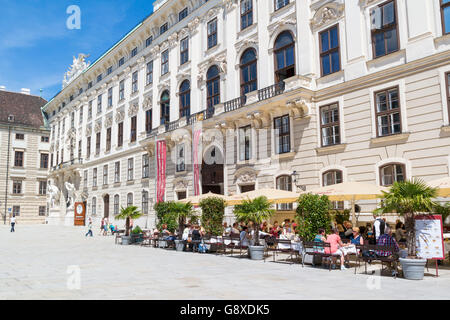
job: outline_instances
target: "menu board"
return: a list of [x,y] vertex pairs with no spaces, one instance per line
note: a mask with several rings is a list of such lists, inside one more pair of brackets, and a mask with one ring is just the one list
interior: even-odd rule
[[416,216],[415,220],[416,238],[416,252],[417,256],[426,259],[433,259],[438,260],[445,259],[444,247],[443,234],[443,228],[442,217],[438,215],[423,215],[421,216]]

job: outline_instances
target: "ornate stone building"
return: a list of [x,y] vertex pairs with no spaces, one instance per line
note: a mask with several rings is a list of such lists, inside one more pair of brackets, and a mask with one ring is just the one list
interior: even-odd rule
[[45,119],[40,108],[45,105],[46,101],[40,97],[30,95],[29,89],[24,89],[19,93],[6,91],[1,88],[0,94],[0,208],[2,223],[9,224],[9,218],[14,214],[19,224],[33,224],[44,223],[47,211],[47,175],[50,161],[49,150],[49,141],[50,131],[46,127]]
[[[198,180],[200,192],[233,194],[264,187],[298,191],[349,180],[388,185],[394,181],[416,177],[432,180],[449,174],[450,133],[449,124],[450,26],[449,21],[450,7],[444,1],[382,0],[166,0],[155,2],[155,11],[90,66],[84,65],[84,55],[76,60],[63,90],[45,106],[52,130],[50,178],[62,193],[60,203],[53,206],[49,220],[60,221],[71,214],[69,198],[77,197],[87,203],[88,215],[113,217],[122,205],[135,204],[148,214],[139,224],[151,226],[155,220],[152,207],[157,198],[156,141],[164,141],[167,148],[164,199],[171,200],[193,195]],[[278,205],[278,220],[291,216],[295,208],[291,205]],[[362,213],[370,216],[374,202],[360,202]],[[193,136],[201,128],[202,135],[199,144]],[[195,177],[193,163],[199,165],[199,178]],[[74,189],[69,197],[66,182]],[[82,66],[83,72],[72,72]]]

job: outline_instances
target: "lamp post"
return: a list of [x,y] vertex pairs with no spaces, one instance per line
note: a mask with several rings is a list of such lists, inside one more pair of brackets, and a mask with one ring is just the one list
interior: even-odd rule
[[298,189],[304,191],[306,191],[306,185],[302,185],[300,182],[300,177],[299,173],[296,172],[298,171],[293,171],[293,173],[291,174],[293,181],[293,182],[297,188]]

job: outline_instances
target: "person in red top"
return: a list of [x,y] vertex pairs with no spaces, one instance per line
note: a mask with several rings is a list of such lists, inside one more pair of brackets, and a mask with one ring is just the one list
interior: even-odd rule
[[337,228],[333,228],[332,231],[333,233],[327,236],[326,242],[330,244],[330,248],[325,248],[325,253],[330,254],[330,253],[335,256],[339,256],[340,260],[341,270],[345,270],[347,269],[344,265],[345,260],[345,256],[344,252],[339,248],[344,246],[345,248],[346,244],[342,243],[341,239],[339,235],[339,231]]

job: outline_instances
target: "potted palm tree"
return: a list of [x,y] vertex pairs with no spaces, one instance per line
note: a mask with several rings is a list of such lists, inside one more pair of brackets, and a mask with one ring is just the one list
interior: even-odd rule
[[266,197],[262,196],[251,200],[246,200],[241,204],[234,206],[234,213],[238,221],[242,221],[246,223],[253,222],[255,228],[252,241],[254,244],[249,246],[249,255],[252,260],[262,260],[264,257],[264,246],[260,246],[259,235],[259,228],[262,223],[270,218],[275,212],[275,210],[271,209],[272,204]]
[[120,220],[126,220],[125,225],[125,234],[122,238],[122,245],[126,245],[130,244],[130,241],[131,219],[135,219],[139,218],[142,214],[138,209],[136,206],[130,206],[126,208],[121,207],[120,213],[115,217],[115,219]]
[[419,179],[416,179],[411,181],[395,182],[388,192],[383,192],[382,200],[380,208],[375,211],[378,213],[383,213],[396,212],[405,217],[405,223],[407,243],[406,241],[408,256],[405,258],[399,258],[405,278],[415,280],[419,280],[423,279],[424,273],[424,268],[427,260],[416,256],[416,240],[415,217],[416,213],[431,213],[438,205],[432,199],[437,197],[437,189],[430,187],[423,181]]
[[183,251],[185,245],[182,239],[183,232],[187,218],[191,217],[193,214],[193,207],[191,203],[171,202],[170,207],[170,213],[177,219],[178,223],[178,239],[175,240],[176,250],[179,251]]

